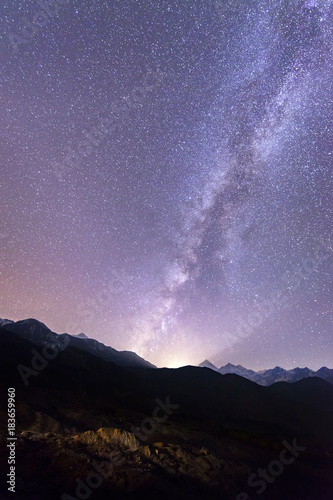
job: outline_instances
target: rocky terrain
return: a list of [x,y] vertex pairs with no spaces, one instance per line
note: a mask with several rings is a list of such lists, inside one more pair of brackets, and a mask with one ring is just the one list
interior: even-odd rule
[[[0,329],[1,393],[1,418],[5,423],[7,387],[16,387],[17,441],[16,453],[17,471],[15,499],[35,500],[86,498],[105,499],[213,499],[240,500],[256,498],[259,487],[249,486],[248,479],[260,469],[265,469],[278,460],[286,442],[292,447],[295,440],[302,450],[291,464],[285,466],[281,474],[264,483],[266,489],[260,495],[261,500],[328,500],[332,497],[333,483],[331,472],[333,464],[333,386],[317,377],[302,380],[294,384],[281,383],[265,388],[236,375],[221,375],[207,368],[186,367],[175,370],[126,367],[107,362],[75,347],[68,346],[39,370],[33,368],[32,350],[42,353],[42,349],[18,335]],[[0,465],[2,471],[7,469],[6,427],[1,427]],[[32,367],[37,374],[29,376],[27,386],[23,382],[18,366]],[[2,478],[0,499],[13,498]]]

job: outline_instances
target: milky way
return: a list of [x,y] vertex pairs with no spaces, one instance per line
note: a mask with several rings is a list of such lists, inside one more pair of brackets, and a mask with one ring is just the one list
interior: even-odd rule
[[32,1],[4,0],[1,7],[1,141],[2,147],[0,263],[1,281],[1,316],[16,320],[35,316],[57,332],[84,333],[120,350],[132,350],[161,367],[198,363],[207,358],[218,365],[231,362],[253,368],[333,365],[333,305],[332,84],[332,0],[225,0],[158,0]]

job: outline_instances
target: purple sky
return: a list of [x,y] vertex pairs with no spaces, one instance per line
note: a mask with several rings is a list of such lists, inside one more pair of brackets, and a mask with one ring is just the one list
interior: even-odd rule
[[1,149],[0,316],[16,320],[34,316],[56,332],[84,333],[120,350],[132,350],[159,366],[197,364],[207,357],[218,366],[230,362],[258,370],[275,366],[332,366],[333,269],[332,90],[332,0],[304,1],[254,0],[153,0],[37,1],[3,0],[1,7]]

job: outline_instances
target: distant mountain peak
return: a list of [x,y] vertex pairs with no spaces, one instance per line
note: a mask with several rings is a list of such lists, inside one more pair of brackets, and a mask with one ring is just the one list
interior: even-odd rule
[[76,335],[72,335],[78,338],[89,339],[89,337],[82,332]]
[[204,367],[209,368],[213,370],[218,371],[218,369],[214,364],[209,361],[210,360],[205,359],[205,360],[197,366],[202,367]]

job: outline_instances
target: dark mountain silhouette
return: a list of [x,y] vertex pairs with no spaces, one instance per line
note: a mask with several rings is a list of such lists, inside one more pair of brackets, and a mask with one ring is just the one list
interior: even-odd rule
[[[75,498],[76,478],[87,478],[94,470],[94,463],[113,462],[113,474],[92,492],[96,499],[122,498],[137,499],[234,499],[243,491],[248,491],[249,498],[256,497],[255,490],[246,483],[251,474],[277,460],[285,442],[292,444],[295,440],[303,451],[259,497],[264,500],[328,500],[332,497],[333,483],[331,472],[333,464],[333,386],[318,377],[308,378],[294,384],[278,383],[266,388],[234,374],[222,375],[208,368],[188,367],[177,369],[152,369],[118,365],[69,344],[57,356],[29,377],[28,385],[24,384],[17,367],[33,367],[32,348],[43,353],[43,348],[0,327],[1,393],[6,395],[8,387],[16,387],[17,437],[17,499],[59,499],[65,493]],[[1,430],[0,464],[3,471],[7,468],[6,430],[4,425]],[[6,396],[0,410],[4,422],[7,417]],[[6,486],[2,484],[2,500],[6,499]],[[158,425],[153,417],[161,417]]]
[[22,337],[30,341],[39,346],[48,346],[62,350],[69,346],[74,346],[95,355],[106,361],[110,361],[123,366],[138,366],[150,368],[156,368],[155,366],[137,355],[136,353],[128,351],[118,351],[94,339],[89,339],[83,332],[78,335],[58,334],[53,332],[43,323],[35,319],[28,319],[15,322],[8,320],[0,320],[0,326],[5,329]]

